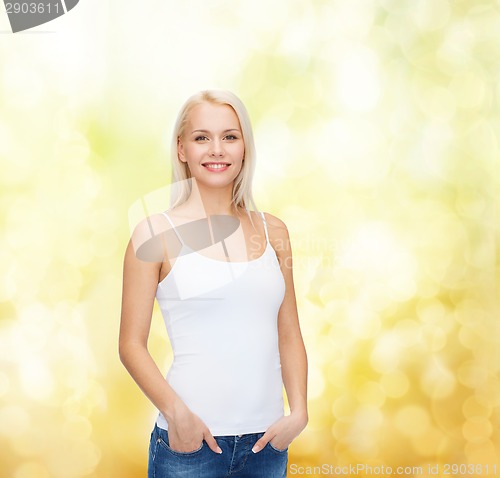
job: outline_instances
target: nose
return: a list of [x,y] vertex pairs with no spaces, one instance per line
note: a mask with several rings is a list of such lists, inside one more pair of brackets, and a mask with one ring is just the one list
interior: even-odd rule
[[221,142],[217,140],[215,140],[211,143],[210,152],[210,156],[215,157],[222,157],[224,154],[223,146]]

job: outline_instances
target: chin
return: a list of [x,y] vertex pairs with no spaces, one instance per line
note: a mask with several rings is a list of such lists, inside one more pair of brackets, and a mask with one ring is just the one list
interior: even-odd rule
[[239,170],[238,173],[229,175],[222,173],[216,174],[218,173],[207,173],[198,175],[195,177],[196,181],[208,186],[219,187],[224,187],[233,184],[235,180],[239,173]]
[[233,185],[235,178],[213,178],[199,177],[195,177],[196,182],[206,187],[210,187],[218,189],[227,187]]

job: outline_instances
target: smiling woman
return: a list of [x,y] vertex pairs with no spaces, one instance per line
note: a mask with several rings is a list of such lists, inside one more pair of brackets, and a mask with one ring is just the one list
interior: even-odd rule
[[[231,203],[246,208],[250,206],[257,210],[252,194],[252,183],[255,166],[255,150],[252,127],[246,108],[239,98],[230,92],[223,90],[211,90],[197,93],[187,100],[179,113],[174,129],[171,146],[172,170],[172,179],[174,184],[179,187],[173,189],[177,196],[173,198],[172,208],[186,201],[191,192],[191,182],[184,180],[194,177],[186,160],[182,161],[180,148],[183,143],[182,139],[187,140],[189,132],[193,133],[193,129],[201,129],[195,137],[200,141],[209,141],[208,130],[213,130],[213,125],[199,113],[194,116],[203,122],[196,126],[191,125],[191,132],[188,128],[188,124],[194,121],[191,113],[199,107],[206,108],[210,106],[223,108],[228,121],[226,128],[236,131],[222,131],[226,134],[231,133],[223,144],[227,146],[228,141],[238,140],[243,143],[243,155],[241,159],[241,170],[233,181]],[[207,161],[218,162],[213,158],[207,158]],[[221,118],[218,122],[222,124]]]
[[[178,156],[181,162],[186,163],[192,176],[196,176],[199,187],[207,180],[211,181],[215,178],[205,175],[198,175],[200,166],[208,171],[220,175],[216,182],[211,185],[232,183],[241,171],[244,158],[244,150],[245,146],[237,115],[230,105],[224,105],[208,103],[201,103],[192,109],[184,134],[178,138]],[[221,175],[224,171],[227,174]]]
[[[137,227],[125,254],[120,341],[120,358],[137,383],[159,411],[151,436],[149,455],[149,476],[159,478],[193,476],[212,478],[226,476],[260,478],[286,477],[289,445],[307,425],[307,359],[300,329],[293,281],[290,242],[286,225],[276,217],[256,210],[251,191],[255,154],[251,127],[245,107],[231,92],[206,90],[190,98],[182,108],[175,126],[172,144],[173,181],[181,187],[173,188],[172,207]],[[165,380],[146,348],[155,298],[162,311],[175,358]],[[153,260],[142,260],[135,245],[145,229],[154,231],[161,240],[151,243],[158,246]],[[284,416],[283,384],[286,391],[291,414]]]

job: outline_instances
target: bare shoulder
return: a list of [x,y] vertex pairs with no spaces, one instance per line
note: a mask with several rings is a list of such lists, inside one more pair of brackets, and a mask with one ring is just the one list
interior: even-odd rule
[[276,216],[266,212],[264,214],[268,228],[270,236],[273,236],[277,238],[281,238],[288,237],[288,230],[286,224],[281,219]]
[[155,233],[159,233],[163,232],[166,228],[167,224],[165,217],[161,214],[154,214],[143,218],[135,225],[132,233],[132,237],[138,236],[141,237],[144,235],[151,235]]
[[269,241],[275,251],[281,266],[283,267],[291,264],[290,260],[292,254],[289,233],[285,222],[276,216],[266,212],[263,213],[268,227]]
[[134,228],[131,235],[128,248],[133,250],[137,258],[149,262],[163,262],[165,255],[165,241],[162,241],[162,237],[167,229],[169,228],[163,215],[159,214],[154,214],[144,218],[137,223]]

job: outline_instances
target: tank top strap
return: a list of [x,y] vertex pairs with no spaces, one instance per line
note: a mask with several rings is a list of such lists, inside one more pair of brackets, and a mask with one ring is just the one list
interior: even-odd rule
[[182,238],[179,234],[175,226],[170,218],[167,214],[166,211],[164,211],[160,214],[164,215],[170,224],[176,235],[179,240],[184,247],[185,245],[185,244]]
[[266,239],[266,242],[269,243],[269,239],[267,225],[265,217],[263,212],[261,211],[260,213],[263,220],[264,227]]

